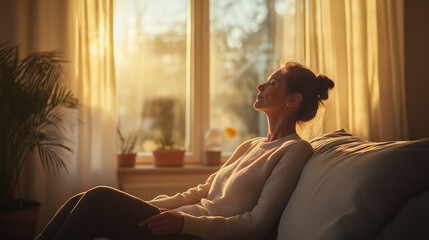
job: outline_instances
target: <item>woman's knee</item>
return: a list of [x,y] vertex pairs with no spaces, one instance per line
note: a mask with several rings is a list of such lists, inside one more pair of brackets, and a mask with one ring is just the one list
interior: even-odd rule
[[98,186],[93,188],[92,188],[89,190],[83,195],[85,199],[89,199],[87,198],[94,199],[104,199],[104,200],[116,195],[120,194],[118,190],[111,187],[105,186]]
[[75,195],[68,200],[67,202],[76,203],[80,200],[85,193],[80,193],[76,195]]
[[75,195],[66,201],[64,205],[61,207],[72,208],[80,201],[80,200],[84,194],[85,193],[82,193]]

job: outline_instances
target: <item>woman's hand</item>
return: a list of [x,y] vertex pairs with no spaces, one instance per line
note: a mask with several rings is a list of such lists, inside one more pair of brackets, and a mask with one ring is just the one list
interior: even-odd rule
[[183,230],[184,222],[184,216],[181,214],[172,210],[162,209],[160,214],[151,217],[140,222],[138,226],[143,226],[147,225],[148,228],[156,235],[164,235],[168,234],[179,233]]

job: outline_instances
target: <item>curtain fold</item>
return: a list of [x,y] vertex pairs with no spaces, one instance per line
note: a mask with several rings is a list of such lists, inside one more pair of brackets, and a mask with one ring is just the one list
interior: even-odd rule
[[321,133],[343,128],[352,133],[365,139],[376,141],[399,140],[408,138],[407,130],[404,85],[404,72],[403,53],[404,49],[403,24],[403,1],[376,0],[359,1],[347,0],[297,0],[296,27],[297,59],[302,59],[301,62],[317,73],[322,73],[332,78],[336,85],[332,92],[326,106],[306,128],[303,134],[305,138],[310,139]]

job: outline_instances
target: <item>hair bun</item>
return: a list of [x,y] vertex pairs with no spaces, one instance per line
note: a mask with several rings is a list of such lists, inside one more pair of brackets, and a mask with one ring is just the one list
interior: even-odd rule
[[317,77],[317,90],[319,97],[321,100],[325,100],[328,99],[328,90],[333,88],[335,85],[333,81],[325,75],[319,74]]

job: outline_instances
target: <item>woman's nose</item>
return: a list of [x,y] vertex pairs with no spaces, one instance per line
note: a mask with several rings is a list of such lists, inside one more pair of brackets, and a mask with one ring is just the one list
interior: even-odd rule
[[262,92],[264,88],[264,84],[260,84],[257,86],[257,90],[260,92]]

